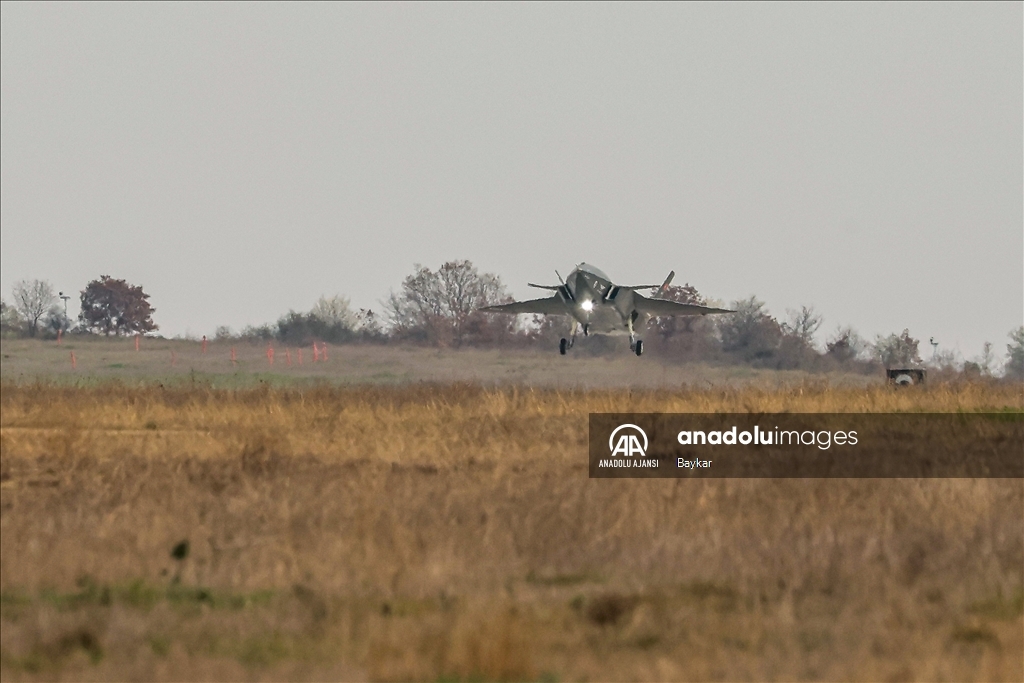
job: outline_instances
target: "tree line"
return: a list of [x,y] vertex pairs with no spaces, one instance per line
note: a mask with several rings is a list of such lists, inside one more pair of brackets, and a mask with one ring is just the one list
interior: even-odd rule
[[[237,333],[224,325],[216,330],[217,339],[275,340],[285,344],[305,345],[317,340],[334,343],[407,343],[438,347],[524,347],[554,345],[568,332],[568,320],[560,316],[511,316],[480,313],[480,307],[513,301],[499,275],[480,272],[469,260],[448,261],[436,270],[417,264],[398,289],[382,300],[382,314],[369,309],[353,310],[346,296],[322,296],[308,312],[289,311],[274,323],[246,327]],[[736,313],[711,317],[654,317],[643,335],[649,349],[668,359],[744,365],[763,368],[876,372],[879,368],[921,365],[920,342],[906,330],[867,341],[849,326],[838,326],[820,345],[815,339],[825,320],[811,305],[788,311],[782,320],[772,315],[761,300],[753,296],[730,304]],[[80,314],[75,322],[68,320],[49,282],[24,280],[13,286],[11,303],[0,300],[3,336],[54,337],[59,333],[117,335],[150,333],[157,330],[148,296],[141,287],[106,275],[88,283],[80,293]],[[938,370],[982,376],[997,376],[1001,364],[1004,376],[1024,379],[1024,328],[1011,330],[1006,355],[1001,360],[989,342],[975,360],[963,360],[950,350],[935,354],[929,363]],[[721,305],[688,284],[669,287],[661,296],[681,303]],[[579,347],[581,353],[600,354],[618,347],[619,338],[593,337]]]
[[66,297],[60,292],[60,299],[64,299],[64,308],[58,304],[58,296],[49,282],[41,280],[21,281],[13,285],[11,305],[0,299],[0,320],[3,336],[54,337],[61,333],[100,334],[111,335],[144,334],[158,329],[151,316],[155,310],[149,303],[149,297],[140,286],[131,285],[124,280],[104,275],[88,283],[80,293],[80,313],[74,325],[66,316]]

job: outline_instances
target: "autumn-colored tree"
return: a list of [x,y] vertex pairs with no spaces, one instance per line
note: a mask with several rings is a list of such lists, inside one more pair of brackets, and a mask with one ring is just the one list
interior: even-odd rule
[[116,335],[138,333],[144,333],[158,329],[152,319],[152,314],[155,310],[148,301],[149,295],[144,292],[141,286],[132,285],[121,279],[115,279],[103,274],[99,279],[89,282],[86,288],[81,293],[81,311],[79,319],[84,328],[108,335],[112,333]]
[[861,356],[870,345],[862,339],[851,326],[839,326],[826,342],[826,355],[841,363],[854,360]]
[[[650,335],[658,334],[663,337],[671,337],[681,333],[692,333],[694,324],[703,317],[695,316],[662,316],[652,318],[648,325]],[[688,283],[683,286],[672,286],[659,291],[657,297],[685,304],[704,306],[708,305],[707,299]]]

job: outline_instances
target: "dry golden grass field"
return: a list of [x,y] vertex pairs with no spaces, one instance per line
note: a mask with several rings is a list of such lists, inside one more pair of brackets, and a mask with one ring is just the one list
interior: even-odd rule
[[[388,350],[395,376],[357,381],[360,368],[336,368],[318,385],[317,376],[247,375],[235,366],[197,374],[176,366],[157,377],[133,350],[80,343],[78,375],[46,364],[64,359],[69,349],[4,343],[0,422],[0,669],[3,680],[538,680],[565,681],[689,680],[1020,681],[1024,676],[1024,483],[1020,480],[592,480],[587,477],[587,414],[614,411],[847,412],[1024,410],[1021,385],[986,383],[937,384],[897,391],[875,382],[758,374],[746,378],[711,368],[663,368],[691,378],[689,386],[642,374],[633,385],[626,371],[599,365],[648,359],[569,359],[601,380],[558,388],[534,367],[549,361],[536,355]],[[357,347],[331,350],[330,363],[374,351]],[[419,357],[426,376],[402,377]],[[455,377],[428,376],[443,364]],[[504,361],[512,377],[497,378]]]

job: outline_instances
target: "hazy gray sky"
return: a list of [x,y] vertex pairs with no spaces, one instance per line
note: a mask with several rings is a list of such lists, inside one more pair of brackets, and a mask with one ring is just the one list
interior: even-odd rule
[[659,282],[670,269],[708,295],[725,301],[756,294],[781,318],[788,309],[811,303],[825,316],[825,330],[849,323],[867,337],[904,329],[974,357],[986,339],[1004,353],[1007,332],[1024,320],[1024,146],[1022,4],[458,4],[6,4],[2,4],[1,278],[5,300],[19,278],[43,278],[76,296],[89,280],[106,273],[146,287],[163,335],[212,333],[216,326],[270,322],[289,309],[308,310],[320,294],[345,293],[356,307],[373,307],[419,263],[432,267],[459,257],[500,275],[518,297],[537,295],[525,282],[550,282],[584,259],[622,282]]

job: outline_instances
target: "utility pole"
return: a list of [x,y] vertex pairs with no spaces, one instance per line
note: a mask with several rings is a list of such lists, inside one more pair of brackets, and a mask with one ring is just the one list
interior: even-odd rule
[[63,300],[64,306],[64,313],[63,326],[66,330],[68,326],[67,303],[70,297],[70,296],[64,294],[62,290],[59,293],[59,299]]

